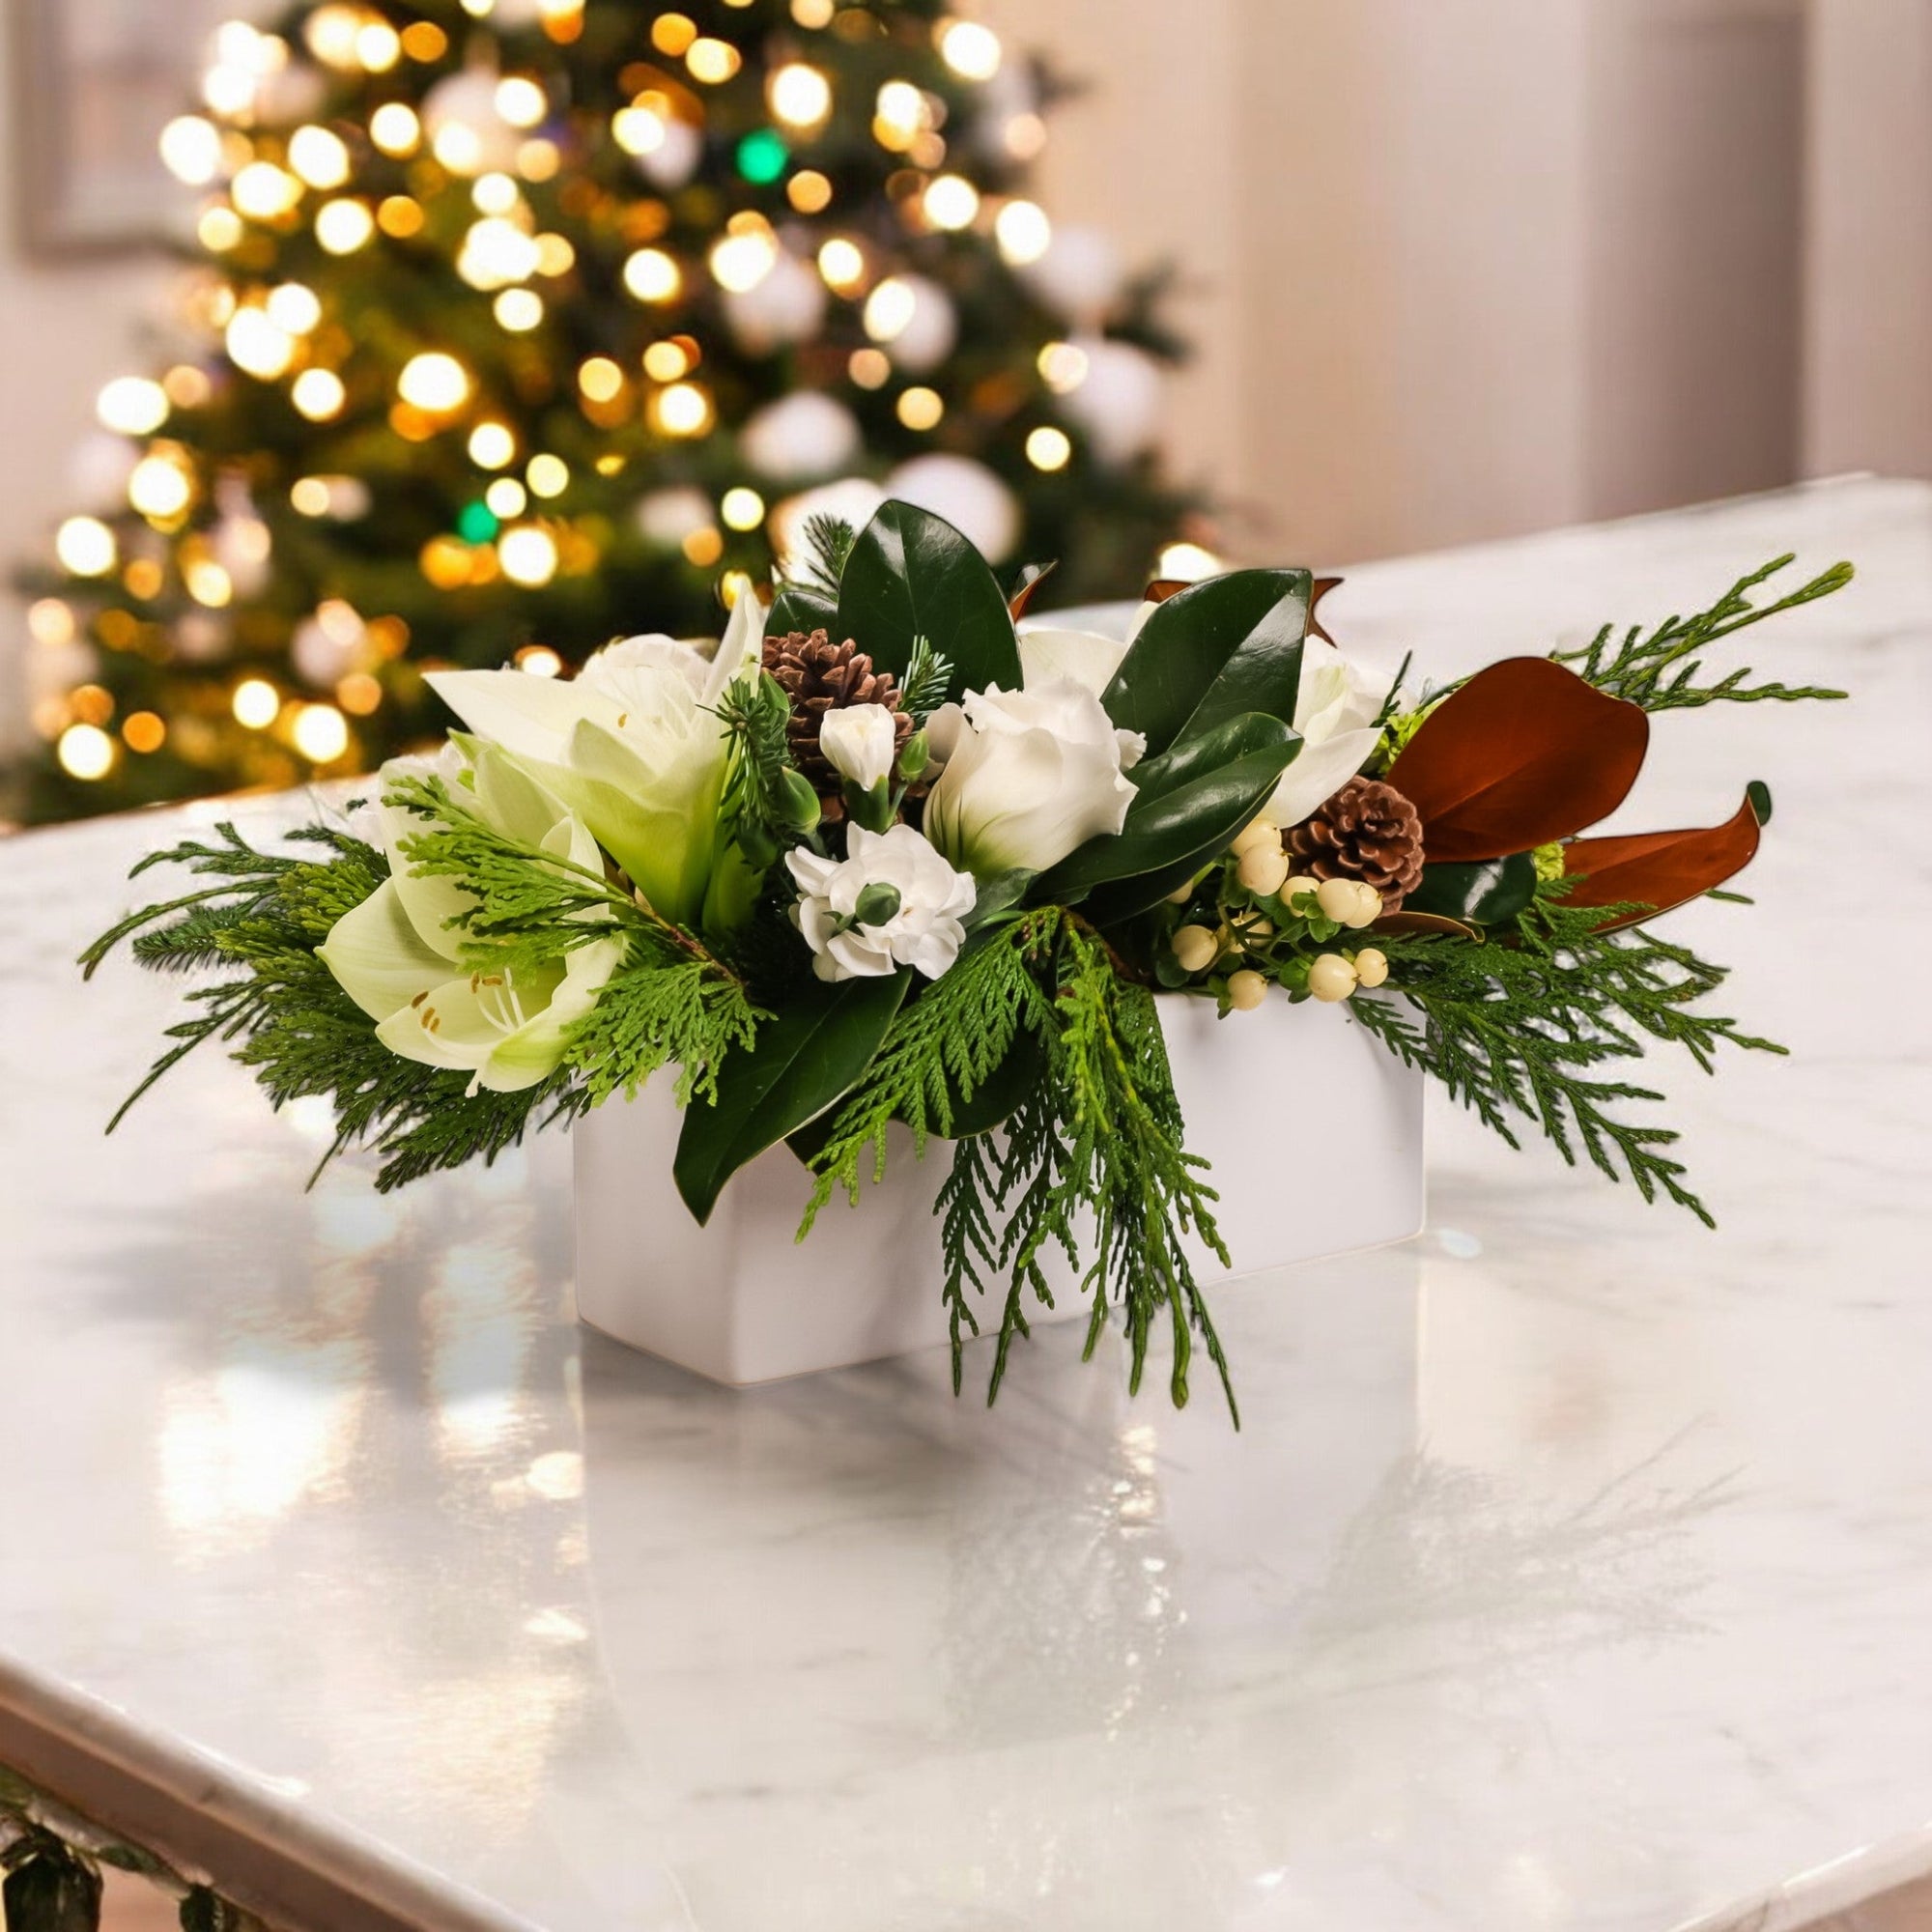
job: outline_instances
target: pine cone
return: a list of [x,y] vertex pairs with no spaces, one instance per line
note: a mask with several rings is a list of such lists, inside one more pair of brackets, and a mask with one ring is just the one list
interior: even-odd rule
[[1381,893],[1384,912],[1395,912],[1420,880],[1423,865],[1423,829],[1417,809],[1392,785],[1358,776],[1350,780],[1303,822],[1288,831],[1283,838],[1295,870],[1322,880],[1344,876],[1364,880]]
[[843,780],[823,754],[819,745],[820,725],[828,710],[863,703],[877,703],[895,714],[895,747],[902,750],[913,731],[914,719],[903,709],[895,678],[890,672],[874,672],[869,655],[859,652],[851,639],[834,643],[823,629],[765,639],[762,665],[780,683],[790,697],[789,747],[794,764],[824,799],[838,799]]

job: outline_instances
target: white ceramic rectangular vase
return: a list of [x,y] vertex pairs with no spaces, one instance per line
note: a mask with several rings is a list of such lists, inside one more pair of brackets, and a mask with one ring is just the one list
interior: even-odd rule
[[[895,1130],[886,1180],[865,1188],[856,1208],[838,1196],[802,1245],[794,1237],[811,1183],[796,1157],[782,1146],[767,1151],[727,1182],[708,1226],[696,1225],[670,1178],[680,1118],[666,1077],[630,1102],[611,1101],[574,1127],[577,1236],[576,1291],[580,1318],[614,1339],[728,1385],[748,1385],[942,1345],[949,1340],[935,1196],[950,1167],[950,1144],[934,1141],[916,1162],[909,1134]],[[1403,1067],[1344,1008],[1271,999],[1256,1011],[1218,1019],[1210,1002],[1172,997],[1158,1002],[1190,1150],[1208,1158],[1232,1270],[1195,1248],[1201,1285],[1411,1236],[1424,1219],[1423,1077]],[[1062,1259],[1054,1310],[1030,1310],[1030,1320],[1065,1320],[1088,1312]]]

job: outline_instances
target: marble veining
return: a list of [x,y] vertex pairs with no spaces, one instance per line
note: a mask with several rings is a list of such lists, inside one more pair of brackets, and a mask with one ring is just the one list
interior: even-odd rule
[[[439,1925],[654,1932],[1285,1932],[1784,1927],[1932,1869],[1932,1304],[1925,1295],[1932,1031],[1915,950],[1932,947],[1931,860],[1909,845],[1932,811],[1932,489],[1857,479],[1710,509],[1364,568],[1323,609],[1347,645],[1440,673],[1688,605],[1776,551],[1859,561],[1860,584],[1750,641],[1759,668],[1853,687],[1854,705],[1667,719],[1627,824],[1715,823],[1759,775],[1778,799],[1748,910],[1702,904],[1680,923],[1739,968],[1724,997],[1794,1055],[1666,1076],[1719,1234],[1531,1152],[1513,1157],[1444,1109],[1432,1121],[1432,1229],[1406,1247],[1250,1281],[1218,1298],[1249,1425],[1122,1394],[1117,1353],[1083,1369],[1077,1332],[1047,1330],[1017,1361],[997,1413],[951,1399],[941,1354],[732,1396],[610,1345],[571,1321],[568,1149],[553,1144],[385,1199],[353,1159],[301,1191],[327,1132],[298,1109],[277,1120],[224,1062],[186,1068],[103,1143],[99,1128],[164,1023],[172,992],[121,967],[83,990],[71,957],[126,902],[128,860],[213,808],[24,836],[0,847],[0,1699],[113,1747]],[[268,831],[301,801],[243,807]]]

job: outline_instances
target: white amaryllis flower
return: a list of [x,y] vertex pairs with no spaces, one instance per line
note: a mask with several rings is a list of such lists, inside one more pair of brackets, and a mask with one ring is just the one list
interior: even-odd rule
[[1301,749],[1284,773],[1264,815],[1284,829],[1299,824],[1356,774],[1375,749],[1378,734],[1374,727],[1388,686],[1348,660],[1333,644],[1310,635],[1304,644],[1293,725],[1302,738]]
[[887,976],[907,965],[935,980],[952,966],[964,940],[963,920],[976,902],[975,881],[950,866],[918,830],[897,823],[882,834],[853,824],[847,830],[847,857],[841,862],[794,848],[785,858],[802,895],[793,909],[794,921],[812,951],[814,975],[825,981]]
[[968,694],[963,704],[943,706],[927,723],[928,737],[944,767],[927,799],[923,823],[927,838],[952,863],[981,877],[1012,867],[1042,871],[1094,837],[1119,833],[1136,790],[1124,775],[1146,750],[1143,734],[1116,729],[1093,690],[1071,678],[1061,678],[1013,694],[994,688]]
[[[588,1011],[625,953],[618,938],[592,940],[537,969],[477,972],[459,965],[463,929],[451,923],[476,901],[451,879],[414,874],[402,846],[430,827],[420,815],[384,805],[377,808],[377,830],[391,865],[391,875],[363,902],[337,921],[317,953],[352,999],[377,1022],[377,1037],[402,1058],[471,1073],[470,1090],[517,1091],[540,1082],[560,1064],[568,1026]],[[452,792],[495,829],[596,871],[603,865],[595,840],[581,819],[501,753],[480,743],[468,769],[451,747],[441,768]],[[384,770],[384,781],[412,767],[394,763]]]
[[693,643],[655,634],[620,641],[594,655],[576,678],[566,681],[533,677],[521,671],[430,673],[429,683],[475,734],[501,747],[581,818],[661,915],[683,925],[696,922],[709,882],[729,744],[714,710],[728,684],[759,659],[765,611],[746,594],[735,604],[724,637],[709,660]]
[[870,793],[885,782],[892,771],[896,750],[896,715],[879,703],[863,703],[828,709],[820,722],[819,748],[828,762],[862,792]]

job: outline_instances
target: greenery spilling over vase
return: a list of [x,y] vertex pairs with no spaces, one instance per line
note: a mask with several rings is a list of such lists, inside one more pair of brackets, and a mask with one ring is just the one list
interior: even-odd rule
[[995,1332],[994,1393],[1057,1247],[1075,1261],[1096,1335],[1122,1321],[1137,1387],[1156,1330],[1171,1336],[1171,1394],[1184,1403],[1197,1348],[1230,1389],[1229,1367],[1187,1258],[1189,1237],[1222,1256],[1210,1177],[1187,1150],[1158,1017],[1164,1000],[1212,1000],[1228,1022],[1274,998],[1341,1008],[1514,1144],[1520,1124],[1703,1218],[1666,1128],[1623,1110],[1660,1097],[1620,1070],[1652,1041],[1679,1045],[1707,1069],[1721,1046],[1777,1050],[1705,1007],[1725,975],[1648,922],[1728,882],[1754,855],[1771,799],[1758,783],[1714,827],[1591,837],[1633,787],[1656,712],[1732,701],[1840,696],[1706,669],[1708,654],[1740,629],[1844,584],[1845,564],[1767,604],[1749,601],[1779,558],[1701,612],[1547,657],[1512,657],[1438,690],[1383,684],[1343,654],[1313,619],[1319,588],[1304,569],[1243,569],[1150,592],[1125,641],[1024,617],[1037,571],[1009,594],[963,536],[929,512],[889,501],[862,530],[828,520],[768,611],[746,592],[716,646],[651,635],[611,644],[570,681],[510,669],[440,673],[435,686],[463,723],[438,759],[391,763],[365,807],[294,834],[298,850],[256,850],[231,827],[152,856],[206,882],[124,919],[84,955],[90,971],[124,940],[147,967],[213,970],[138,1093],[204,1039],[227,1041],[276,1103],[325,1095],[342,1147],[375,1147],[384,1188],[466,1161],[669,1078],[685,1110],[673,1176],[699,1223],[740,1168],[783,1141],[802,1163],[803,1224],[885,1173],[889,1126],[903,1122],[917,1155],[948,1146],[937,1192],[954,1350],[982,1324]]
[[1189,528],[1190,499],[1162,480],[1151,447],[1166,369],[1181,351],[1161,315],[1162,275],[1131,272],[1103,233],[1052,219],[1030,184],[1061,81],[939,0],[300,0],[213,35],[201,90],[160,138],[196,230],[144,370],[107,383],[48,566],[31,571],[33,759],[18,807],[38,819],[363,770],[442,731],[427,667],[581,661],[645,610],[674,633],[716,629],[721,585],[766,585],[807,513],[828,499],[859,522],[888,494],[927,504],[999,558],[1060,555],[1059,596],[1099,596],[1145,574]]

